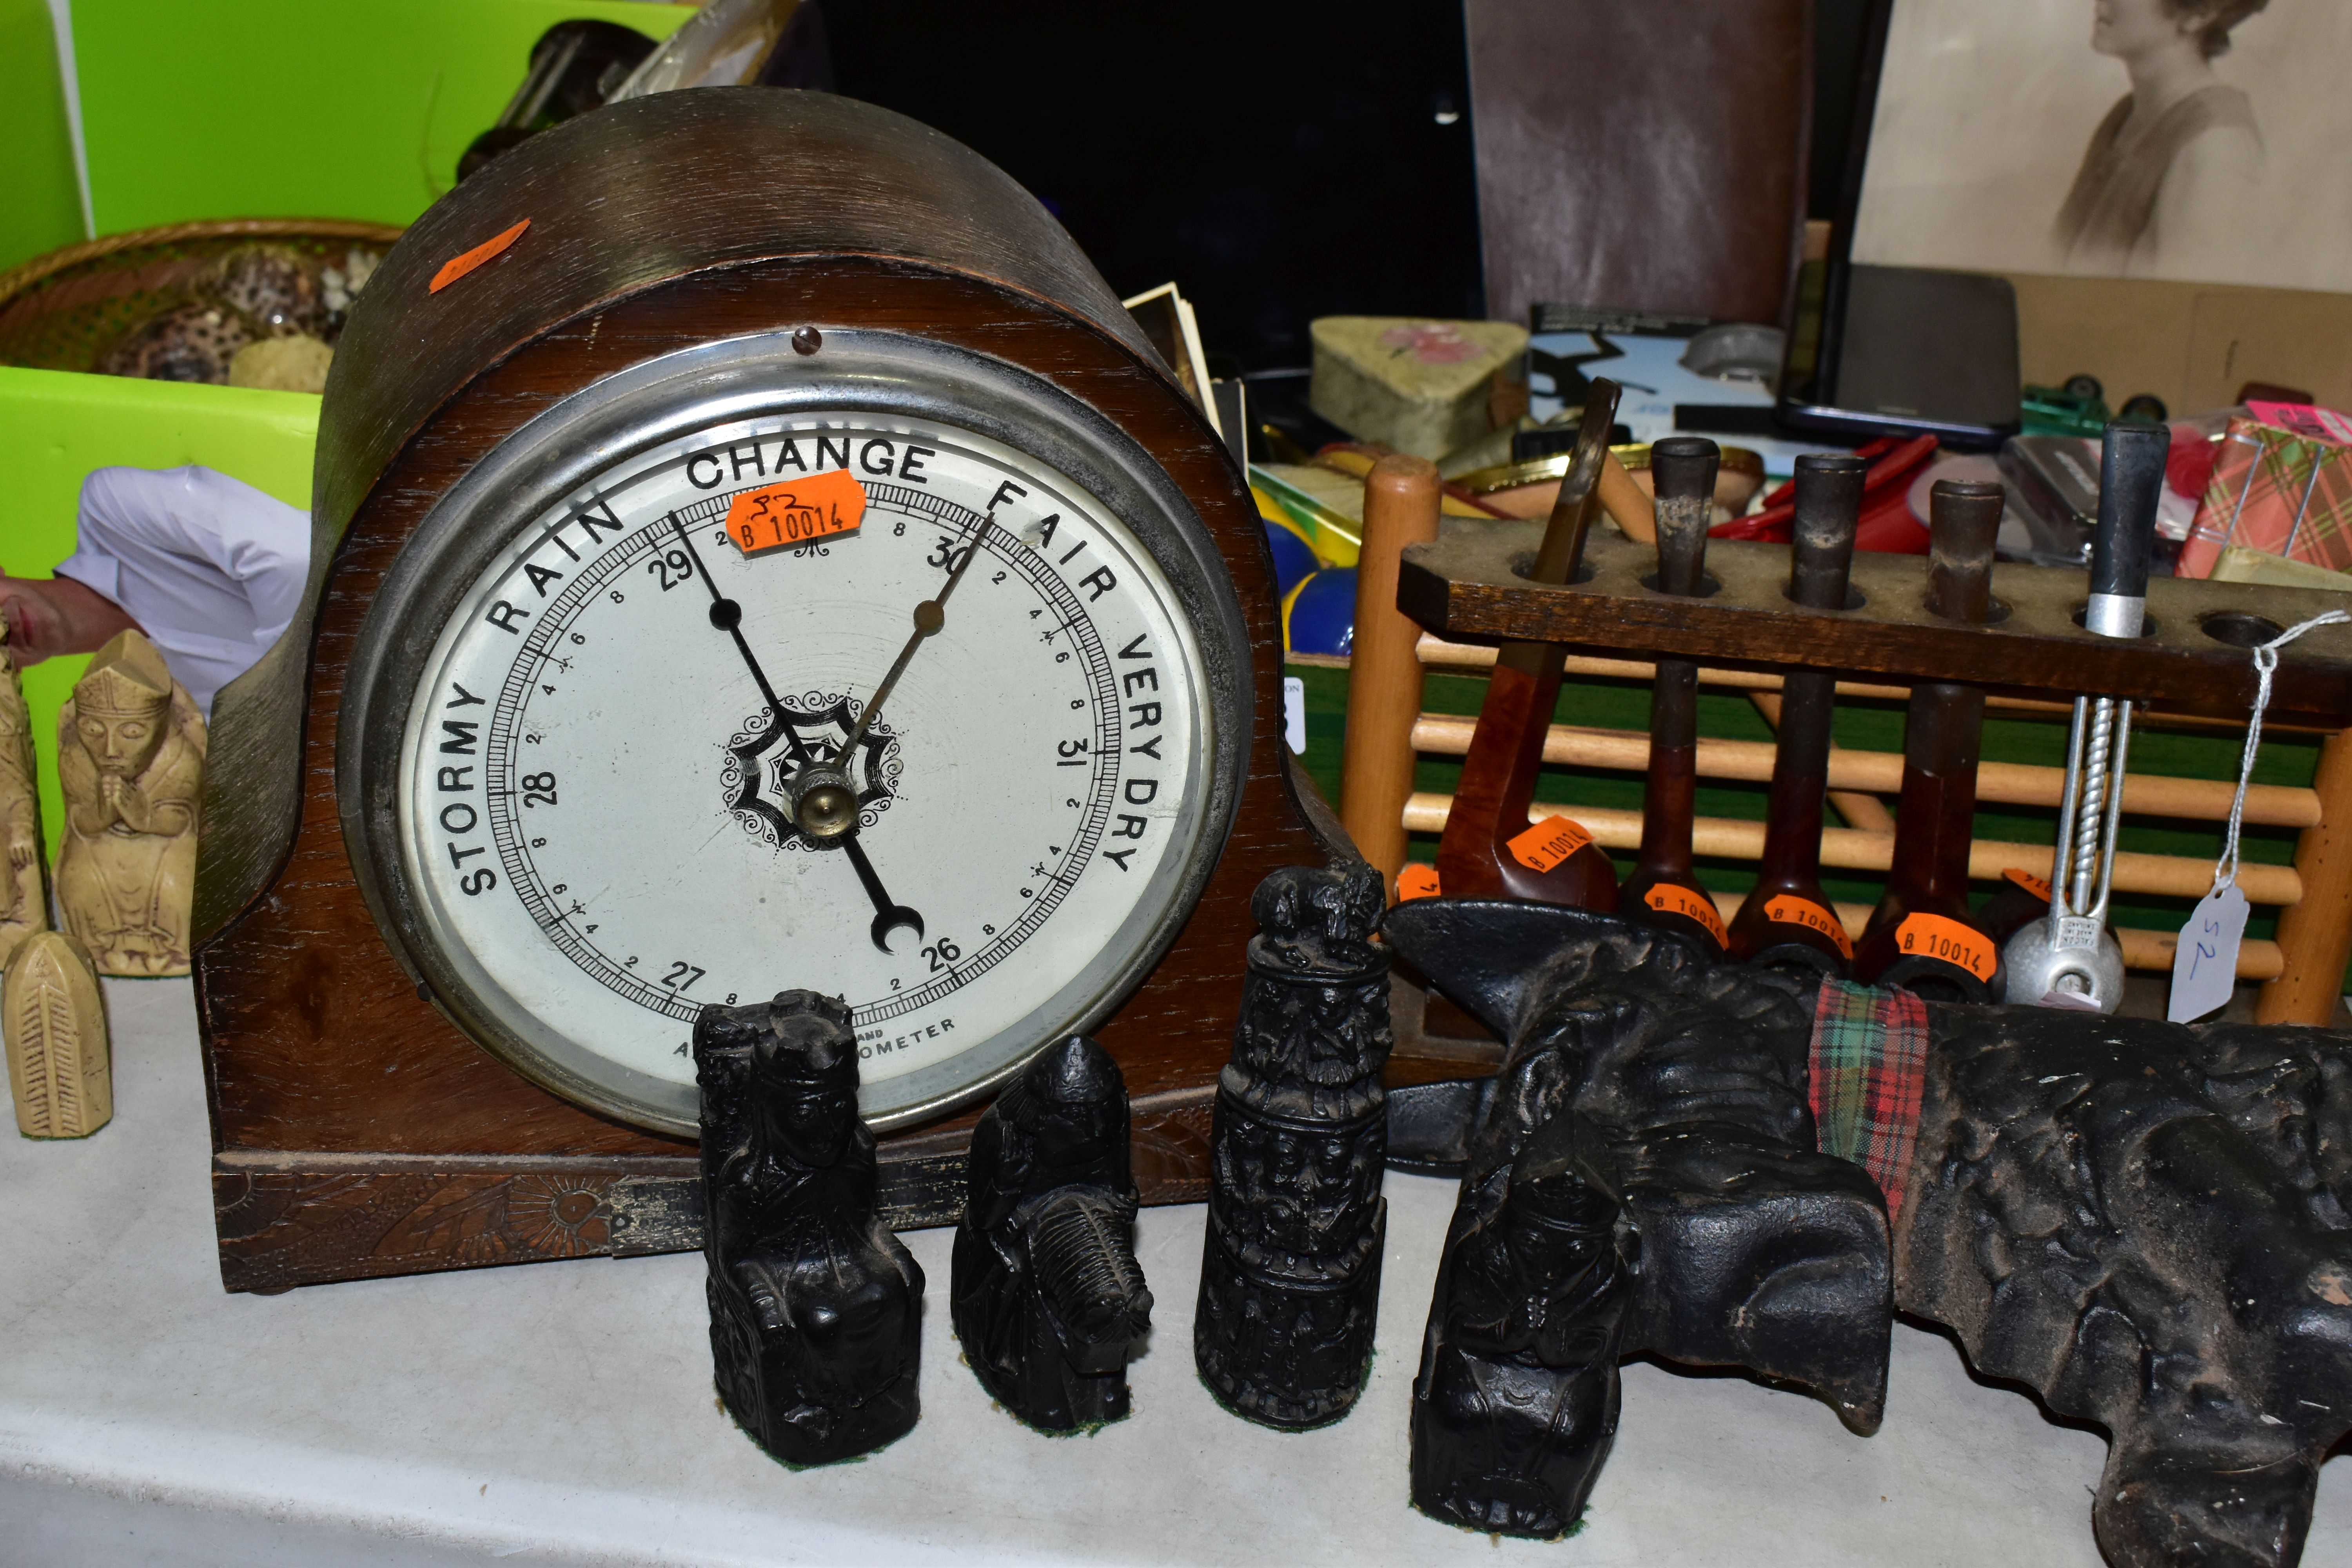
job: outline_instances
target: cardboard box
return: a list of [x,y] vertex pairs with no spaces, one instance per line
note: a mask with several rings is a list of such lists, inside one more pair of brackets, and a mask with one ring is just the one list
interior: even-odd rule
[[[2247,416],[2231,417],[2179,563],[2181,576],[2210,577],[2223,549],[2254,550],[2335,572],[2352,570],[2352,445],[2330,437],[2324,421],[2296,419],[2296,429]],[[2264,408],[2273,420],[2293,417],[2289,410]]]
[[1395,450],[1434,459],[1487,433],[1492,426],[1488,398],[1496,373],[1514,363],[1528,346],[1527,331],[1508,323],[1399,318],[1326,317],[1311,323],[1313,359],[1310,405],[1316,413],[1360,440],[1382,443]]

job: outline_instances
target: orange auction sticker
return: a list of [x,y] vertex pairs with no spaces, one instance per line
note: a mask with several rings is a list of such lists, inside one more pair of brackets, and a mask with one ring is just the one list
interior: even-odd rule
[[1404,867],[1397,878],[1397,895],[1399,902],[1438,896],[1440,892],[1439,877],[1433,866],[1412,862]]
[[2021,868],[2010,867],[2003,874],[2006,879],[2037,899],[2046,902],[2053,897],[2053,890],[2050,882]]
[[747,554],[812,542],[858,528],[868,499],[860,482],[845,469],[835,469],[805,479],[775,483],[748,490],[732,498],[725,527],[731,541]]
[[1992,942],[1983,933],[1957,920],[1927,913],[1914,913],[1906,916],[1896,930],[1897,949],[1906,955],[1932,957],[1966,969],[1979,980],[1990,983],[1998,966]]
[[1541,874],[1565,862],[1577,850],[1592,842],[1591,834],[1566,816],[1555,816],[1537,823],[1507,841],[1507,848],[1520,864]]
[[1831,938],[1843,956],[1850,960],[1853,955],[1851,941],[1835,914],[1820,904],[1791,895],[1778,895],[1768,900],[1765,910],[1768,919],[1775,922],[1805,926]]
[[1706,930],[1718,944],[1727,946],[1727,933],[1718,912],[1712,900],[1704,895],[1678,885],[1659,882],[1643,894],[1643,901],[1654,910],[1678,915],[1695,921]]
[[530,226],[531,219],[525,218],[489,239],[446,261],[436,272],[428,286],[428,293],[436,293],[509,249]]

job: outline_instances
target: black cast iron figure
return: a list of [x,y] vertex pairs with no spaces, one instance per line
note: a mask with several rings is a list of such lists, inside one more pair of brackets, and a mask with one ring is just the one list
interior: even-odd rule
[[[1470,1097],[1469,1163],[1442,1266],[1412,1415],[1414,1500],[1433,1514],[1482,1530],[1543,1536],[1571,1523],[1607,1451],[1615,1415],[1613,1355],[1650,1351],[1673,1361],[1738,1365],[1822,1392],[1860,1431],[1878,1422],[1894,1306],[1953,1327],[1979,1370],[2030,1385],[2058,1413],[2105,1426],[2113,1445],[2093,1511],[2098,1542],[2114,1568],[2291,1568],[2302,1553],[2320,1463],[2352,1426],[2352,1034],[2305,1029],[2170,1024],[2030,1007],[1929,1006],[1925,1090],[1903,1207],[1890,1239],[1879,1194],[1861,1168],[1815,1152],[1807,1100],[1811,987],[1780,975],[1702,964],[1671,940],[1588,911],[1433,899],[1391,910],[1383,930],[1398,952],[1511,1042],[1504,1069]],[[1615,1256],[1598,1246],[1611,1220]]]
[[2099,1545],[2116,1568],[2168,1568],[2183,1563],[2283,1568],[2301,1556],[2321,1461],[2352,1425],[2352,1035],[2313,1029],[2222,1025],[2183,1027],[2155,1021],[2018,1007],[1937,1010],[1918,1149],[1896,1237],[1898,1304],[1954,1328],[1979,1370],[2031,1385],[2055,1412],[2105,1426],[2113,1440],[2092,1513]]
[[769,1454],[792,1465],[813,1465],[856,1457],[901,1437],[916,1423],[923,1271],[877,1215],[876,1141],[857,1115],[857,1050],[843,1001],[795,990],[762,1005],[705,1007],[693,1037],[701,1102],[701,1161],[707,1208],[708,1293],[717,1387],[730,1415]]
[[1379,1077],[1391,1048],[1388,954],[1369,940],[1384,904],[1381,876],[1360,862],[1328,869],[1289,868],[1269,874],[1254,894],[1255,936],[1232,1061],[1222,1070],[1213,1116],[1211,1190],[1194,1342],[1198,1371],[1217,1398],[1236,1413],[1271,1426],[1304,1428],[1339,1418],[1352,1405],[1370,1368],[1386,1209],[1381,1190],[1386,1148],[1385,1099]]
[[1473,1528],[1546,1538],[1559,1534],[1579,1517],[1612,1444],[1619,1413],[1619,1358],[1633,1279],[1620,1251],[1618,1199],[1576,1147],[1591,1124],[1562,1115],[1541,1126],[1505,1173],[1499,1201],[1487,1212],[1461,1207],[1443,1257],[1412,1411],[1412,1489],[1416,1504],[1438,1517]]
[[1138,1195],[1129,1173],[1129,1113],[1123,1080],[1117,1063],[1091,1039],[1076,1036],[1044,1052],[982,1115],[971,1136],[966,1207],[955,1238],[950,1297],[954,1327],[971,1367],[992,1395],[1021,1420],[1046,1431],[1069,1431],[1124,1418],[1130,1408],[1125,1368],[1149,1332],[1151,1299],[1132,1248]]
[[1607,915],[1535,904],[1427,900],[1391,910],[1384,930],[1394,948],[1509,1043],[1506,1064],[1482,1095],[1457,1211],[1447,1240],[1413,1398],[1413,1500],[1427,1512],[1481,1531],[1549,1537],[1572,1524],[1608,1452],[1616,1417],[1616,1357],[1648,1351],[1679,1363],[1741,1366],[1820,1392],[1856,1430],[1874,1431],[1882,1415],[1891,1326],[1889,1246],[1883,1197],[1860,1167],[1818,1152],[1806,1094],[1811,987],[1782,973],[1706,963],[1678,938]]

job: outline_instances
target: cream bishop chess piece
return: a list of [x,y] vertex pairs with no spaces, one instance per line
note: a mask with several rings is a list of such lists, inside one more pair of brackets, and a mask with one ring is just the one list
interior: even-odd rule
[[116,636],[96,656],[60,713],[58,763],[68,817],[55,877],[63,926],[89,949],[101,973],[131,976],[183,975],[190,971],[190,913],[197,847],[197,816],[206,742],[205,724],[187,691],[173,680],[158,650],[143,635],[132,629]]
[[37,789],[28,714],[16,663],[7,647],[5,624],[0,624],[0,965],[5,965],[25,937],[49,925],[40,846]]
[[80,1138],[95,1132],[111,1119],[110,1053],[102,996],[93,962],[82,944],[65,933],[44,931],[27,934],[0,976],[0,1042],[4,1042],[17,1128],[27,1138]]

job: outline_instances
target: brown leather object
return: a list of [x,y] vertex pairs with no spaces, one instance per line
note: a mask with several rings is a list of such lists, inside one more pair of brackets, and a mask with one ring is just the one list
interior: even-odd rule
[[1810,0],[1648,0],[1634,5],[1617,0],[1465,0],[1488,315],[1522,323],[1538,301],[1608,306],[1780,323],[1801,256],[1811,89]]

